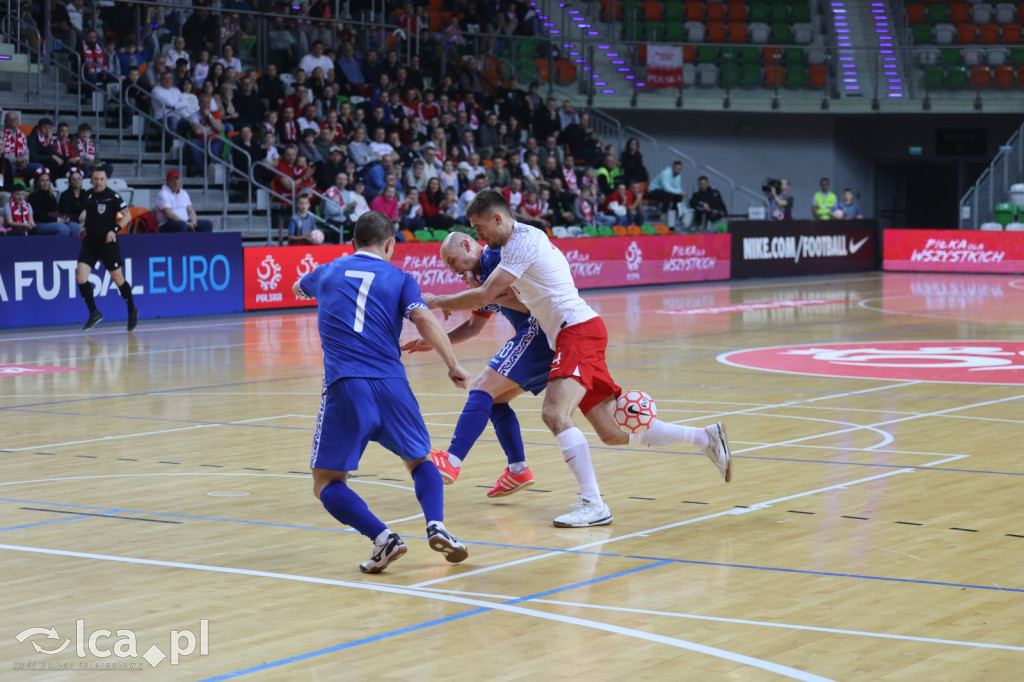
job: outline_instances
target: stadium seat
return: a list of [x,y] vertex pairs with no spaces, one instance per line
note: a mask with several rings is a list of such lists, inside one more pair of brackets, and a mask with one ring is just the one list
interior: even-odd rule
[[634,225],[636,224],[627,226],[626,230],[628,236],[642,236],[645,234],[644,231],[640,225]]
[[1001,66],[996,66],[994,70],[994,82],[997,87],[1014,87],[1014,67],[1007,65],[1003,65]]
[[683,63],[696,63],[696,47],[692,45],[683,45]]
[[947,73],[947,82],[950,87],[957,88],[963,88],[968,85],[969,77],[966,67],[958,66],[948,68]]
[[[611,229],[615,236],[628,236],[628,230],[626,226],[618,225],[614,225]],[[600,227],[599,229],[599,235],[601,232]]]
[[932,34],[932,38],[935,43],[941,45],[946,45],[953,44],[957,38],[957,28],[951,24],[941,24],[933,28]]
[[988,66],[978,65],[971,67],[971,84],[975,87],[988,87],[991,83],[991,72]]
[[672,230],[667,225],[659,224],[654,226],[657,233],[661,235],[665,235],[672,234]]
[[797,65],[803,65],[805,57],[803,49],[799,48],[783,48],[782,61],[785,66]]
[[920,66],[929,66],[938,64],[940,60],[941,51],[935,48],[924,48],[915,51],[917,55],[917,61]]
[[641,226],[641,230],[644,235],[651,236],[659,234],[655,225],[644,224],[646,225]]
[[995,222],[1004,227],[1010,223],[1017,221],[1018,215],[1018,207],[1011,203],[999,203],[994,208],[994,212]]
[[714,46],[702,45],[697,48],[697,60],[700,64],[715,63],[719,60],[719,48]]
[[726,8],[724,3],[719,1],[711,1],[706,3],[706,20],[709,22],[725,23]]
[[673,1],[671,0],[664,3],[664,8],[663,15],[666,22],[670,24],[681,24],[685,15],[685,12],[683,4],[677,0]]
[[769,42],[771,35],[771,28],[765,23],[750,23],[748,26],[748,42],[756,44],[763,44]]
[[759,65],[755,63],[746,63],[742,65],[741,83],[743,87],[750,88],[755,88],[760,86],[762,73]]
[[644,20],[648,22],[662,20],[662,4],[656,0],[645,0],[642,4]]
[[[667,37],[668,41],[677,43],[684,41],[684,26],[679,23],[669,23],[667,26]],[[689,47],[692,51],[692,46],[688,46],[684,46],[684,55],[687,47]]]
[[749,23],[768,23],[770,16],[769,8],[768,5],[762,2],[751,2],[747,8],[747,19]]
[[789,19],[789,8],[787,4],[780,2],[775,2],[769,6],[769,18],[772,23],[788,23]]
[[1007,44],[1015,44],[1020,43],[1021,39],[1022,28],[1020,24],[1015,23],[1004,24],[1002,28],[1002,41]]
[[979,3],[973,5],[971,12],[973,22],[977,24],[985,24],[991,22],[993,19],[994,11],[992,5],[988,3]]
[[807,72],[807,68],[801,64],[795,64],[797,65],[787,66],[785,70],[785,83],[788,88],[800,89],[804,88],[807,84],[808,77]]
[[536,69],[537,79],[541,81],[548,81],[550,78],[550,62],[546,59],[534,59],[533,63]]
[[999,41],[1000,30],[998,25],[993,23],[987,23],[979,27],[979,34],[981,43],[986,44],[993,44]]
[[986,51],[986,60],[989,66],[997,67],[1006,64],[1009,57],[1009,51],[1004,48],[991,48]]
[[813,41],[813,28],[811,24],[807,23],[799,23],[792,26],[792,39],[794,43],[802,45],[810,45]]
[[444,241],[449,233],[449,230],[437,229],[432,229],[431,232],[433,237],[433,241]]
[[597,236],[606,237],[616,236],[616,235],[612,228],[608,226],[597,226]]
[[645,40],[653,42],[662,42],[667,40],[667,26],[661,21],[646,21],[643,25],[642,35]]
[[906,6],[907,19],[909,24],[915,25],[924,23],[926,20],[926,7],[922,4],[910,4]]
[[728,25],[728,29],[729,41],[732,43],[745,43],[747,40],[747,32],[748,34],[747,24],[741,21],[731,21]]
[[566,84],[576,82],[576,66],[571,60],[563,59],[556,61],[556,68],[558,75],[558,82],[563,85]]
[[760,64],[761,54],[757,47],[750,46],[746,46],[738,49],[738,53],[739,61],[744,64]]
[[782,45],[783,44],[788,44],[792,42],[792,28],[788,23],[780,22],[772,25],[771,30],[771,38],[773,43]]
[[727,7],[728,13],[728,17],[731,22],[743,22],[746,20],[747,6],[745,2],[741,0],[733,0],[728,3]]
[[794,4],[791,8],[791,20],[794,24],[803,23],[811,23],[811,13],[809,5],[804,5]]
[[981,64],[983,60],[983,50],[976,48],[967,48],[961,52],[962,63],[967,66],[975,66]]
[[955,48],[943,48],[941,51],[941,63],[945,66],[955,66],[961,63],[960,51]]
[[782,53],[782,49],[775,47],[766,47],[761,49],[763,63],[766,65],[771,65],[776,63],[781,59]]
[[688,0],[684,3],[685,19],[690,22],[703,22],[705,16],[703,3],[696,0]]
[[961,44],[973,44],[976,39],[977,29],[974,24],[964,23],[957,26],[957,41]]
[[[950,5],[950,20],[956,24],[966,23],[971,21],[970,14],[970,7],[967,3],[958,2]],[[910,11],[910,6],[908,6],[908,16]]]
[[556,238],[569,238],[569,233],[568,229],[564,226],[555,226],[551,228],[553,233]]
[[1005,228],[1006,231],[1020,231],[1024,232],[1024,223],[1018,222],[1014,222],[1006,225]]
[[721,86],[728,88],[736,87],[741,84],[742,69],[738,64],[730,63],[723,65],[721,71]]
[[807,59],[807,63],[810,65],[817,65],[824,64],[826,60],[826,53],[824,49],[819,47],[815,47],[806,49]]
[[932,90],[940,88],[945,85],[945,69],[940,66],[929,66],[925,68],[925,84],[927,89]]
[[827,84],[827,75],[826,66],[819,64],[818,64],[808,66],[809,78],[809,83],[810,87],[818,89],[825,88]]
[[911,27],[913,42],[916,45],[928,44],[932,43],[933,37],[933,32],[932,27],[928,24],[923,23],[911,25]]
[[719,68],[714,64],[702,63],[697,66],[697,85],[700,87],[715,87],[719,79]]
[[686,22],[684,26],[686,39],[687,42],[694,43],[704,42],[705,32],[705,25],[700,22],[694,22]]
[[943,23],[948,22],[950,14],[948,5],[939,3],[929,4],[927,10],[927,21],[933,25],[937,25]]
[[710,22],[706,24],[706,41],[714,43],[721,43],[725,42],[726,36],[726,27],[724,23],[718,22]]
[[690,87],[695,85],[697,81],[697,72],[695,64],[683,62],[683,83],[684,87]]
[[1010,63],[1016,66],[1024,65],[1024,48],[1012,48],[1010,51]]
[[601,20],[608,22],[617,22],[621,20],[622,12],[622,8],[618,0],[602,0],[601,9]]
[[431,231],[426,229],[422,229],[414,231],[414,235],[418,241],[422,242],[426,242],[433,241],[433,235]]
[[781,86],[785,80],[786,70],[778,65],[769,65],[764,67],[763,71],[764,77],[764,86],[770,88]]
[[979,229],[983,231],[1003,231],[1003,225],[997,222],[987,222],[980,225]]
[[405,238],[407,242],[416,242],[420,241],[414,236],[413,232],[407,229],[404,229],[400,231]]
[[595,237],[599,236],[596,228],[588,225],[583,227],[583,235],[591,237]]

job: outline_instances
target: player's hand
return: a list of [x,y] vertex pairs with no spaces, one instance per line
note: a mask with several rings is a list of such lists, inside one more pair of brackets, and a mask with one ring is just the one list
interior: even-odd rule
[[476,277],[472,271],[468,271],[463,273],[463,278],[468,288],[472,289],[480,287],[483,284]]
[[293,286],[293,292],[297,298],[304,300],[313,300],[313,297],[309,295],[298,286],[298,281]]
[[86,230],[83,226],[79,231],[78,233],[78,237],[83,239],[86,234]]
[[421,295],[422,299],[429,309],[436,309],[439,296],[434,294],[423,292]]
[[112,231],[108,231],[106,235],[105,242],[108,243],[114,242],[116,239],[116,233]]
[[431,345],[422,338],[417,338],[401,346],[401,350],[410,353],[429,351],[433,349]]
[[465,389],[469,387],[470,378],[467,372],[457,362],[455,368],[450,368],[448,374],[450,379],[457,387]]

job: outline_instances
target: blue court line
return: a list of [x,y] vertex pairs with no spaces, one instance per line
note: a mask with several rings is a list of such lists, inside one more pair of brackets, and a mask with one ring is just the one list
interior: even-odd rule
[[[270,669],[296,662],[343,650],[443,624],[493,610],[489,608],[481,607],[458,614],[424,622],[372,636],[262,664],[212,677],[206,678],[200,682],[216,682]],[[604,576],[502,602],[505,605],[512,605],[558,593],[602,582],[634,573],[665,565],[667,561],[656,561],[648,565],[636,567]]]
[[0,528],[0,532],[10,531],[47,525],[69,521],[91,518],[87,516],[71,516],[62,518],[53,519],[46,521],[26,524],[15,526]]
[[171,394],[173,393],[252,385],[258,384],[316,378],[322,379],[323,374],[319,373],[315,375],[303,375],[291,377],[284,377],[201,386],[193,386],[152,391],[89,397],[90,398],[77,398],[18,405],[0,406],[0,411],[24,408],[103,400]]

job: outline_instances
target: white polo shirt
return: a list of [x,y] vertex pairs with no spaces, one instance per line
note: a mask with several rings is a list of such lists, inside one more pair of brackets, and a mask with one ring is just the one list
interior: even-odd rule
[[192,205],[190,198],[186,190],[182,189],[175,193],[165,184],[159,192],[155,204],[158,226],[161,227],[170,220],[164,213],[164,208],[170,208],[181,220],[188,221],[188,213],[187,208]]

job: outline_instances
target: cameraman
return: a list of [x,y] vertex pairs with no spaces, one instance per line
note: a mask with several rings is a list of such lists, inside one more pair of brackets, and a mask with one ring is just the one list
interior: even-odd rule
[[771,195],[769,202],[769,211],[770,219],[775,221],[792,220],[792,212],[793,200],[789,193],[790,185],[789,180],[784,178],[779,180],[771,179],[766,180],[762,188],[764,192]]

